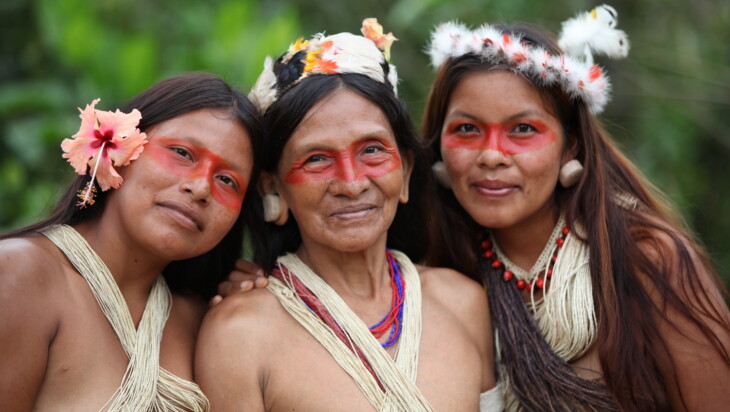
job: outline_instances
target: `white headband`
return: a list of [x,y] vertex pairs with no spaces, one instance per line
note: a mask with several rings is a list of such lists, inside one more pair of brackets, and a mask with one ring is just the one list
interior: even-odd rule
[[[530,78],[544,86],[559,85],[572,99],[580,99],[585,102],[592,113],[600,113],[609,100],[610,85],[609,80],[600,67],[592,64],[592,52],[607,54],[612,57],[624,57],[628,54],[629,43],[624,32],[614,29],[616,22],[616,12],[609,6],[603,5],[589,12],[581,13],[574,18],[564,22],[559,43],[567,52],[562,55],[551,55],[544,47],[523,41],[520,36],[503,32],[487,24],[472,31],[464,25],[457,22],[450,22],[439,25],[433,33],[428,51],[433,65],[438,68],[447,60],[469,54],[476,55],[491,63],[505,65],[515,72]],[[576,50],[583,55],[579,58],[573,57],[567,53]]]
[[318,74],[338,74],[353,73],[365,75],[376,81],[390,85],[396,95],[398,78],[396,68],[388,62],[390,47],[395,38],[392,33],[384,34],[376,19],[364,19],[362,30],[364,37],[345,32],[325,37],[324,34],[316,34],[311,40],[305,41],[301,38],[289,47],[288,51],[275,61],[270,57],[266,58],[263,71],[257,80],[249,95],[252,102],[263,112],[284,92],[308,76]]

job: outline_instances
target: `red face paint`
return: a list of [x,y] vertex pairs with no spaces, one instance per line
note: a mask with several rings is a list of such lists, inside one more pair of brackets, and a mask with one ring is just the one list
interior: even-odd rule
[[285,183],[292,184],[315,181],[337,179],[347,182],[351,182],[367,178],[374,178],[383,176],[402,167],[401,160],[397,148],[390,146],[379,140],[356,141],[346,148],[338,150],[316,150],[308,152],[294,161],[290,169],[285,176]]
[[[145,147],[145,153],[152,156],[159,165],[174,174],[189,179],[204,178],[209,185],[213,199],[227,208],[238,212],[241,208],[247,185],[245,179],[226,160],[204,148],[196,145],[187,140],[155,136]],[[182,151],[187,152],[190,157],[186,156]]]
[[550,127],[540,120],[522,120],[503,123],[483,123],[472,119],[464,120],[460,119],[452,122],[448,125],[442,135],[442,144],[448,148],[459,148],[471,150],[495,150],[507,155],[515,155],[535,151],[556,140],[557,136]]

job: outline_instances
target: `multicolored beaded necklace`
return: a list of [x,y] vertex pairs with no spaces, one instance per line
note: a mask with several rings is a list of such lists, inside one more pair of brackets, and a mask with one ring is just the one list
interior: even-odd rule
[[[570,230],[566,224],[564,219],[561,215],[553,231],[549,240],[540,256],[529,272],[520,268],[509,260],[499,247],[492,234],[485,230],[480,233],[480,245],[482,250],[482,254],[487,260],[493,268],[498,269],[503,268],[503,272],[502,277],[505,282],[510,282],[514,280],[518,289],[530,291],[534,289],[541,289],[545,287],[546,281],[552,278],[553,270],[558,254],[561,249]],[[549,255],[549,262],[547,259]]]
[[[394,345],[399,339],[402,329],[405,292],[405,283],[402,277],[401,271],[396,259],[387,249],[386,254],[389,265],[389,270],[391,279],[392,299],[391,308],[382,320],[368,328],[376,339],[380,338],[390,329],[390,333],[388,339],[380,345],[383,347],[389,347]],[[294,284],[296,294],[309,308],[314,313],[328,325],[335,330],[344,333],[334,319],[334,318],[315,295],[299,281],[291,279],[290,281]],[[282,279],[281,268],[277,265],[274,269],[272,276]]]

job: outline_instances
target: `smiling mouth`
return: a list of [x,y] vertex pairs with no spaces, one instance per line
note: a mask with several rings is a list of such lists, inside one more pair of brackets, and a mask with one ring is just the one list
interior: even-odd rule
[[331,217],[342,220],[355,220],[362,219],[370,215],[375,209],[375,205],[366,204],[361,205],[357,205],[349,206],[337,209],[330,215]]
[[503,181],[495,180],[483,180],[473,184],[472,187],[480,194],[486,197],[495,198],[501,198],[509,195],[518,189],[518,186]]
[[198,212],[185,204],[173,201],[165,201],[158,204],[174,221],[184,228],[193,231],[202,232],[204,227],[202,219],[198,213]]

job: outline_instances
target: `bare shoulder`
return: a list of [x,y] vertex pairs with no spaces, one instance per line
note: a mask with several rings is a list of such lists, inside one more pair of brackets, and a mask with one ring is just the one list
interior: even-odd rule
[[487,299],[486,294],[481,284],[480,284],[461,273],[452,269],[439,267],[431,267],[416,265],[420,275],[422,287],[424,294],[445,304],[457,308],[467,309],[474,305],[482,306],[486,305]]
[[204,324],[208,327],[225,328],[229,330],[233,329],[242,328],[248,329],[261,327],[266,328],[272,315],[275,315],[281,310],[278,301],[274,295],[266,289],[260,289],[256,288],[244,294],[233,295],[224,299],[207,313],[204,320]]
[[0,298],[11,298],[15,296],[22,296],[26,299],[59,293],[58,289],[54,291],[52,287],[59,287],[62,283],[64,267],[63,261],[65,257],[48,239],[41,235],[18,238],[0,239]]
[[485,339],[491,339],[491,325],[486,292],[480,284],[459,272],[447,268],[427,267],[418,265],[418,269],[421,277],[424,302],[431,302],[453,315],[453,320],[463,326],[470,336],[478,342],[480,347],[486,345]]
[[278,320],[286,313],[279,304],[277,299],[266,289],[255,289],[245,294],[230,296],[208,311],[204,318],[201,328],[198,343],[198,353],[208,353],[213,352],[221,355],[227,352],[239,352],[243,346],[249,354],[264,353],[269,343],[281,337],[277,334],[280,330]]
[[195,379],[208,397],[214,410],[263,410],[263,388],[269,368],[268,362],[277,358],[271,356],[271,347],[276,340],[286,339],[285,330],[279,321],[283,311],[274,296],[267,289],[255,289],[245,294],[226,297],[205,315],[198,339],[195,358]]

